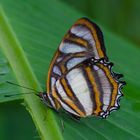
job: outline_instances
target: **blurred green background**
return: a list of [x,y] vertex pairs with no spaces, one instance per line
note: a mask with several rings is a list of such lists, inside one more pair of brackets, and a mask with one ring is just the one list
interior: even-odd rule
[[91,17],[99,22],[113,32],[126,39],[129,40],[138,45],[140,45],[140,2],[139,0],[75,0],[64,0],[62,1],[66,3],[70,6],[80,11],[89,17]]
[[[60,3],[65,3],[65,5],[67,5],[72,9],[73,9],[82,13],[81,15],[89,17],[100,23],[107,29],[115,34],[116,34],[125,40],[129,42],[132,42],[138,46],[140,45],[140,1],[138,0],[75,0],[58,0],[57,4]],[[27,139],[29,140],[36,139],[40,139],[33,123],[29,114],[21,104],[22,100],[17,101],[9,102],[8,102],[0,104],[0,139],[3,140],[23,140]],[[0,0],[1,4],[6,3],[5,5],[12,2],[16,5],[18,2],[18,0],[13,1],[11,0],[6,0],[6,2],[3,1],[5,0]],[[30,8],[30,1],[33,1],[31,0],[25,0],[26,6]],[[40,3],[44,1],[42,0],[43,1],[36,0],[36,3]],[[57,15],[57,12],[53,11],[50,10],[50,14],[52,12]],[[26,11],[22,10],[22,11],[26,16]],[[71,17],[69,15],[68,20],[71,20]],[[39,10],[37,6],[35,6],[36,10]],[[54,3],[53,7],[54,6],[58,6]],[[45,83],[45,77],[44,80],[42,83]],[[12,13],[16,15],[18,12],[17,10],[17,13]],[[58,9],[62,11],[64,10],[62,9]],[[64,31],[62,34],[64,35]],[[49,6],[49,1],[48,4]],[[46,17],[47,19],[47,14]],[[74,19],[74,14],[73,17]]]

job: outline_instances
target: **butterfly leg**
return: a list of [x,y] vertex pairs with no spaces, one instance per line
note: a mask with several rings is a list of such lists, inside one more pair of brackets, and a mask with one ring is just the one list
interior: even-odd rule
[[59,111],[55,111],[59,114],[60,120],[61,128],[62,134],[64,131],[64,125],[63,116],[61,110]]
[[73,114],[71,114],[72,119],[78,122],[80,121],[81,117],[77,116]]

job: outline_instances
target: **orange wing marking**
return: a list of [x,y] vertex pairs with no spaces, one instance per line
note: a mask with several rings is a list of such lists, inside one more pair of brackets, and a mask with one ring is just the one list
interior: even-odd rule
[[81,19],[77,21],[73,26],[73,27],[78,25],[80,25],[78,24],[83,25],[90,29],[93,37],[95,41],[97,49],[97,51],[100,57],[101,58],[105,57],[103,51],[102,52],[100,41],[99,42],[96,30],[90,22],[85,19]]
[[103,69],[110,82],[113,86],[113,89],[111,99],[112,99],[110,105],[108,109],[110,109],[111,106],[112,108],[115,104],[116,97],[118,92],[118,86],[117,82],[113,79],[110,73],[109,69],[101,64],[97,64],[99,67]]
[[96,110],[92,113],[96,115],[97,115],[102,111],[101,108],[100,95],[99,90],[98,92],[98,87],[97,87],[95,79],[93,75],[92,69],[90,67],[86,67],[85,69],[87,73],[89,80],[92,85],[92,86],[94,93],[92,94],[95,94],[96,108]]

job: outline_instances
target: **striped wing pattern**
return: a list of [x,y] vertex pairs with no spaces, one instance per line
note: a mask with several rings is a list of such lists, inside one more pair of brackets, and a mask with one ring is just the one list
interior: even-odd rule
[[109,72],[112,71],[111,68],[112,67],[111,63],[106,63],[102,61],[97,62],[93,64],[92,60],[90,59],[85,61],[79,65],[70,70],[68,73],[58,80],[56,82],[54,87],[53,88],[53,97],[55,97],[61,105],[63,109],[64,109],[70,113],[74,114],[77,116],[83,117],[92,115],[106,117],[112,109],[113,111],[119,107],[118,101],[117,101],[121,96],[122,94],[120,90],[123,86],[123,82],[120,82],[116,73],[116,77],[113,77],[113,73]]
[[98,116],[105,117],[111,112],[109,111],[115,110],[119,108],[119,99],[122,94],[121,89],[124,84],[124,82],[119,81],[120,75],[113,72],[111,68],[113,64],[109,62],[104,45],[103,36],[101,31],[97,25],[86,18],[81,18],[74,24],[65,36],[62,41],[51,63],[50,68],[48,73],[47,88],[47,95],[52,106],[56,109],[62,108],[66,111],[72,114],[80,117],[84,117],[93,115]]

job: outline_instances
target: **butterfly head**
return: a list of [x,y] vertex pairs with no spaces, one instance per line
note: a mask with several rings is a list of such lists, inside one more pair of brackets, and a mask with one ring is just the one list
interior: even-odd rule
[[52,108],[50,101],[50,100],[47,93],[45,92],[39,92],[38,96],[40,97],[40,98],[47,106]]
[[39,92],[38,96],[39,96],[41,100],[43,100],[47,101],[48,99],[47,93],[45,92]]

